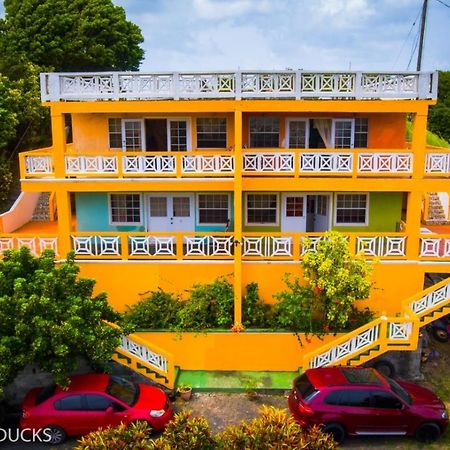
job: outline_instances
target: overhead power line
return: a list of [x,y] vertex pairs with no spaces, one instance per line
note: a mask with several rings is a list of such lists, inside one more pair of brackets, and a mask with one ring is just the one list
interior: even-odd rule
[[441,0],[435,0],[437,1],[443,5],[448,8],[450,8],[450,5]]
[[416,16],[410,28],[406,37],[398,54],[393,65],[393,67],[394,69],[400,57],[409,38],[413,29],[416,24],[419,17],[421,13],[421,7],[420,7]]

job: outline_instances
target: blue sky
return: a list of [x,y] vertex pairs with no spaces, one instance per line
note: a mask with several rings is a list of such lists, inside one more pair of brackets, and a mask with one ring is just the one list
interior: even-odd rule
[[[128,19],[139,25],[144,35],[145,60],[140,67],[144,71],[171,70],[213,70],[301,68],[323,70],[406,70],[419,28],[422,0],[113,0],[115,4],[120,5],[125,9]],[[422,70],[450,70],[450,0],[442,0],[448,7],[436,0],[429,0],[428,14]],[[415,70],[416,58],[414,54],[408,69]]]

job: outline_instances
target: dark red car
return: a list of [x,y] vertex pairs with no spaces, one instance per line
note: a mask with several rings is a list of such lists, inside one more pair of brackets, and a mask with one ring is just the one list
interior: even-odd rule
[[126,425],[139,420],[148,422],[152,429],[161,430],[173,416],[173,412],[169,398],[164,391],[156,387],[140,384],[134,384],[124,379],[106,374],[89,374],[72,377],[68,389],[64,390],[54,385],[43,388],[32,389],[26,396],[23,405],[22,417],[20,421],[20,429],[41,430],[43,440],[49,443],[56,444],[63,442],[67,436],[73,436],[85,434],[100,428],[105,428],[109,426],[118,426],[121,422]]
[[442,401],[431,391],[418,385],[404,381],[395,381],[382,375],[373,368],[345,367],[328,367],[308,370],[294,380],[293,389],[288,399],[290,410],[301,426],[322,425],[325,431],[330,433],[338,443],[343,441],[346,435],[400,435],[415,436],[418,440],[426,442],[436,440],[446,428],[448,424],[448,414]]

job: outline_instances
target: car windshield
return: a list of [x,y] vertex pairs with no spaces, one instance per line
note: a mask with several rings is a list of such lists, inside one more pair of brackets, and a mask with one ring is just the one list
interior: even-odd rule
[[37,396],[36,401],[36,405],[38,405],[42,403],[54,395],[56,390],[56,386],[57,385],[53,384],[45,387],[41,390]]
[[386,376],[382,375],[384,378],[389,384],[393,392],[399,396],[399,397],[409,405],[413,404],[412,403],[412,399],[409,393],[401,386],[394,380]]
[[106,389],[106,393],[110,395],[115,397],[130,406],[132,406],[136,403],[139,396],[139,389],[137,385],[124,379],[119,377],[111,376],[109,383]]

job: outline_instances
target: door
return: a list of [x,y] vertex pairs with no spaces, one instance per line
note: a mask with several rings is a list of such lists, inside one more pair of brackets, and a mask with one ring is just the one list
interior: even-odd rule
[[179,193],[181,194],[152,194],[148,196],[148,212],[147,231],[194,231],[195,227],[194,214],[194,194]]
[[292,232],[290,231],[301,232],[306,231],[306,195],[297,193],[291,193],[282,195],[282,212],[281,231],[284,232]]
[[145,119],[145,126],[146,148],[147,151],[168,151],[167,140],[167,119]]
[[322,232],[330,230],[330,195],[317,195],[316,200],[316,209],[314,217],[314,232]]
[[122,146],[123,150],[128,151],[137,151],[145,149],[144,127],[144,123],[143,119],[124,119],[122,122]]

